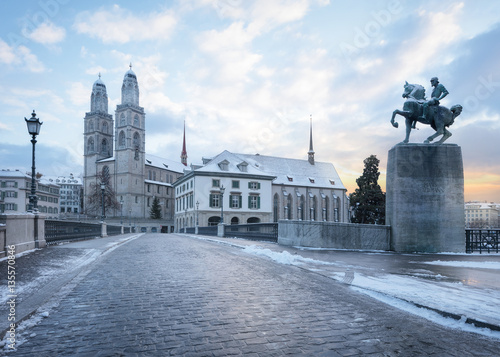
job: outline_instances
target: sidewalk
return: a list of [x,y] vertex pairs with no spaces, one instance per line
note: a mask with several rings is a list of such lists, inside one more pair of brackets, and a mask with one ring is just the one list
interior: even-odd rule
[[[281,264],[293,265],[311,272],[322,275],[348,285],[360,292],[386,303],[435,321],[429,314],[435,312],[453,319],[442,324],[460,323],[475,330],[473,325],[500,332],[500,312],[497,307],[500,294],[500,281],[498,275],[500,268],[500,255],[430,254],[400,254],[388,252],[379,252],[305,249],[282,246],[272,243],[233,238],[220,238],[186,234],[186,239],[198,239],[237,247],[249,254],[257,255]],[[119,236],[75,242],[33,251],[16,258],[15,313],[17,323],[27,318],[65,287],[69,289],[91,270],[85,268],[110,251],[143,234],[128,234]],[[7,303],[10,298],[7,289],[7,260],[3,259],[0,264],[2,290],[0,296],[0,329],[3,335],[9,326],[9,307]],[[164,234],[166,240],[170,234]]]
[[[35,250],[19,254],[13,262],[9,263],[7,258],[1,258],[0,263],[0,283],[2,287],[0,293],[0,336],[3,336],[12,321],[18,323],[28,318],[41,306],[46,303],[63,288],[83,272],[88,265],[93,263],[102,256],[120,245],[138,237],[143,234],[132,233],[124,235],[68,243]],[[8,265],[14,268],[15,276],[15,284],[11,292],[7,287]],[[11,318],[15,317],[15,321]]]

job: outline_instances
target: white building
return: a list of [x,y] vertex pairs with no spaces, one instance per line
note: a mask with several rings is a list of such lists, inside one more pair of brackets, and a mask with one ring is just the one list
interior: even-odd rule
[[[203,165],[192,165],[190,170],[185,170],[185,175],[175,183],[176,205],[175,218],[177,230],[195,226],[197,215],[199,226],[205,226],[219,224],[222,205],[225,224],[261,223],[276,222],[281,219],[344,222],[349,222],[346,189],[332,163],[315,162],[312,144],[312,129],[307,160],[302,160],[259,155],[237,154],[225,151],[213,158],[203,160]],[[225,189],[222,197],[220,189],[223,185]]]
[[[17,170],[9,170],[2,169],[0,172],[0,213],[22,213],[27,212],[29,203],[29,197],[31,193],[31,176],[23,173]],[[51,182],[43,177],[35,179],[36,188],[36,192],[38,199],[38,209],[40,213],[45,215],[49,218],[58,218],[59,210],[59,193],[60,189],[59,185]]]
[[59,206],[60,218],[68,218],[66,219],[77,218],[81,214],[83,187],[82,179],[75,177],[72,173],[68,176],[44,177],[50,182],[60,186],[60,193]]
[[477,202],[466,202],[465,205],[465,224],[467,228],[495,228],[500,227],[500,204],[495,203]]
[[[146,221],[149,217],[152,203],[155,197],[159,199],[162,212],[162,219],[157,223],[168,231],[173,230],[174,198],[172,183],[181,176],[185,167],[183,163],[146,154],[145,149],[146,140],[145,121],[145,112],[143,107],[139,106],[139,87],[136,74],[131,69],[125,73],[121,93],[121,104],[117,105],[114,122],[112,114],[108,114],[108,99],[106,86],[100,78],[93,85],[90,104],[90,112],[86,113],[84,120],[84,174],[83,178],[84,192],[84,211],[89,214],[100,215],[99,211],[93,212],[87,212],[90,206],[88,199],[103,182],[114,191],[116,200],[120,204],[112,210],[106,210],[106,216],[121,217],[130,222]],[[183,162],[188,156],[184,155]]]

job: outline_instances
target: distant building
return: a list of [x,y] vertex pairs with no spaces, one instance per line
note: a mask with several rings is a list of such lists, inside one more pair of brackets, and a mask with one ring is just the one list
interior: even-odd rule
[[[144,225],[140,230],[157,231],[161,226],[164,231],[173,231],[174,201],[174,195],[172,185],[182,174],[185,167],[183,163],[146,154],[145,149],[146,140],[145,121],[145,112],[143,107],[139,106],[139,87],[136,74],[131,69],[125,73],[121,93],[121,103],[116,106],[114,122],[112,114],[108,114],[108,99],[106,87],[100,78],[93,84],[90,103],[90,111],[84,116],[84,173],[83,177],[84,195],[84,212],[89,215],[101,216],[99,211],[89,212],[87,200],[92,193],[92,188],[104,182],[112,188],[116,195],[116,199],[120,204],[119,208],[106,212],[107,216],[118,218],[122,217],[126,221],[131,222],[148,221],[152,202],[155,197],[159,199],[163,218],[154,224]],[[184,141],[183,156],[187,157]]]
[[[314,158],[311,129],[311,138],[308,154],[308,160],[302,160],[259,155],[238,154],[225,151],[212,158],[203,158],[203,165],[192,165],[190,170],[186,170],[184,176],[174,183],[176,203],[175,220],[177,230],[187,227],[195,227],[197,217],[199,226],[217,225],[220,220],[221,208],[223,204],[224,223],[232,224],[276,222],[280,220],[297,220],[349,222],[346,189],[332,163],[316,162]],[[222,197],[221,192],[222,185],[225,189]]]
[[60,186],[60,195],[59,206],[60,218],[77,218],[81,214],[82,208],[82,201],[83,187],[82,180],[70,174],[69,176],[45,177],[49,182],[54,183]]
[[[0,213],[23,213],[27,212],[29,203],[29,196],[31,193],[31,176],[23,173],[17,170],[9,170],[2,169],[0,172]],[[60,186],[48,180],[43,176],[36,180],[36,193],[38,197],[38,209],[40,213],[45,215],[49,218],[58,218],[59,212],[59,202]]]
[[495,228],[500,227],[500,204],[496,203],[476,202],[466,202],[465,205],[465,223],[467,228]]

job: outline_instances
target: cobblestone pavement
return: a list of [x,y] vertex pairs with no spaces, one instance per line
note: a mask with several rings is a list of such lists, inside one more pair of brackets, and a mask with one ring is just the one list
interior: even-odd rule
[[235,247],[173,235],[147,234],[119,247],[94,264],[84,278],[77,282],[51,311],[49,316],[25,332],[26,341],[11,355],[22,356],[279,356],[287,355],[328,356],[494,356],[498,354],[498,342],[472,334],[445,328],[375,301],[331,279],[296,267],[277,264],[266,258],[250,255]]

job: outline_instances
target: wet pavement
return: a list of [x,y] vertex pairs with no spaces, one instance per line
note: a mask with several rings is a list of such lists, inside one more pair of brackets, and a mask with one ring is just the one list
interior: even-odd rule
[[[16,259],[20,288],[31,281],[34,285],[19,291],[19,307],[32,303],[31,309],[41,306],[35,314],[43,316],[37,324],[20,331],[17,337],[21,343],[12,356],[226,356],[230,355],[267,356],[297,355],[314,356],[493,356],[498,353],[498,340],[440,326],[382,303],[352,289],[351,285],[334,280],[328,274],[340,273],[347,277],[353,272],[353,282],[362,273],[416,271],[442,271],[443,267],[424,264],[437,257],[383,253],[299,250],[266,243],[226,238],[206,240],[183,235],[148,234],[80,242],[47,248]],[[307,270],[298,265],[284,265],[240,248],[255,246],[278,253],[285,251],[311,260]],[[47,294],[47,281],[67,281],[51,290],[52,296],[41,303],[30,299],[36,295]],[[45,264],[52,270],[45,278],[36,276]],[[464,273],[449,273],[450,279],[463,279]],[[439,259],[457,260],[457,256],[438,255]],[[460,256],[460,260],[485,258],[472,256]],[[487,277],[484,284],[491,287],[495,284]],[[0,268],[4,272],[5,261],[0,263]],[[329,265],[315,263],[320,261],[333,263]],[[477,272],[481,284],[482,272]]]

